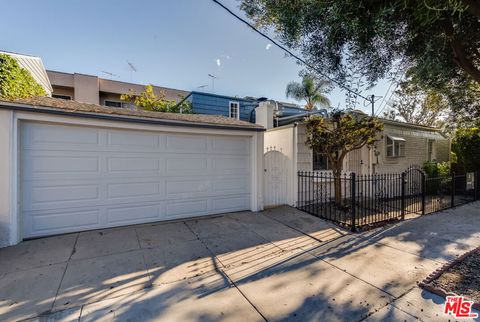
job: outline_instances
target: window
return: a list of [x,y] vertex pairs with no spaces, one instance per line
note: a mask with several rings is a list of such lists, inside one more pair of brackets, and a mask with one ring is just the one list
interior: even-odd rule
[[434,140],[428,140],[428,150],[427,155],[428,161],[433,161],[434,157],[433,156],[434,144]]
[[323,153],[313,151],[313,169],[314,171],[327,170],[331,170],[331,166],[326,155]]
[[239,102],[232,102],[232,100],[229,104],[229,115],[231,118],[240,119],[240,107]]
[[71,100],[72,98],[71,96],[67,95],[56,94],[52,94],[52,98],[55,98],[67,100]]
[[129,106],[129,104],[124,102],[108,100],[105,100],[104,103],[104,105],[108,107],[123,108],[128,108]]
[[404,157],[405,155],[405,139],[399,137],[387,136],[386,141],[386,156],[389,157]]

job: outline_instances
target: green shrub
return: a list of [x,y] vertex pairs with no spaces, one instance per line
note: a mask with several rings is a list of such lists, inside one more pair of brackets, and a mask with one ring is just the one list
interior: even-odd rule
[[456,130],[454,138],[452,142],[452,149],[455,153],[457,157],[458,161],[458,165],[463,172],[471,172],[480,170],[480,129],[475,127],[473,128],[463,128]]
[[21,68],[15,59],[8,55],[0,54],[0,98],[10,100],[20,98],[29,98],[35,96],[46,96],[46,92],[42,86],[36,82],[28,70]]

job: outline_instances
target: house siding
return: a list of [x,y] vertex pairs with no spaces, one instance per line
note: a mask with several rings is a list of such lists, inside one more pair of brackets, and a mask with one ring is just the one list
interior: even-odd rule
[[239,102],[240,108],[240,120],[255,123],[255,116],[254,109],[258,106],[258,102],[253,100],[249,100],[206,93],[192,92],[192,93],[189,99],[192,104],[193,112],[197,114],[220,115],[229,117],[229,103],[233,101]]
[[[397,172],[401,172],[413,165],[422,165],[428,158],[428,140],[434,140],[433,159],[439,162],[448,161],[450,157],[450,140],[437,131],[429,130],[423,130],[401,126],[385,124],[384,130],[377,143],[377,150],[379,151],[378,162],[375,166],[375,173]],[[386,138],[388,135],[405,138],[405,157],[386,157]],[[374,159],[376,163],[378,161]]]

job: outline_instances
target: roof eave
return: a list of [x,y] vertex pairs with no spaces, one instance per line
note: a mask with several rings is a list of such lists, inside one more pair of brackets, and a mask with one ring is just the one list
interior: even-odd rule
[[244,131],[249,131],[262,132],[266,130],[263,127],[247,126],[224,124],[204,123],[183,121],[179,120],[158,119],[145,117],[125,116],[114,114],[109,114],[81,111],[67,110],[49,107],[8,102],[0,102],[0,108],[17,111],[49,114],[51,115],[70,116],[106,120],[128,122],[132,123],[162,125],[171,126],[191,127],[213,129],[218,129]]

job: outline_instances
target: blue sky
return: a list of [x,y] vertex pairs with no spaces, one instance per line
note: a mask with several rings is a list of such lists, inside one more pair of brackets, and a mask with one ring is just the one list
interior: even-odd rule
[[[300,80],[298,73],[302,68],[282,51],[238,21],[210,0],[136,0],[71,0],[17,1],[1,0],[2,16],[0,23],[0,49],[15,52],[41,56],[47,69],[97,75],[101,77],[130,82],[146,83],[187,90],[201,90],[200,86],[209,85],[202,90],[212,92],[212,85],[208,73],[220,77],[215,82],[215,93],[236,96],[263,96],[273,99],[293,102],[285,97],[285,87],[289,81]],[[329,95],[333,106],[345,105],[345,93],[335,88]],[[366,94],[385,95],[389,84],[383,82]],[[223,0],[224,4],[238,12],[238,2],[234,0]],[[138,72],[131,72],[127,62],[131,62]],[[105,72],[116,74],[109,77]]]

